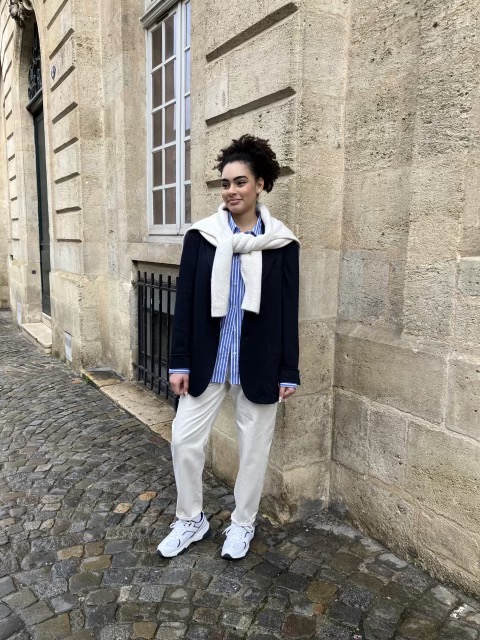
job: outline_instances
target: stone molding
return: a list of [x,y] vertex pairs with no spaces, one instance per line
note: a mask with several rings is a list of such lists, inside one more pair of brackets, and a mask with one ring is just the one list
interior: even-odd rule
[[34,11],[31,0],[9,0],[9,11],[11,16],[18,25],[22,28],[24,28],[34,15]]

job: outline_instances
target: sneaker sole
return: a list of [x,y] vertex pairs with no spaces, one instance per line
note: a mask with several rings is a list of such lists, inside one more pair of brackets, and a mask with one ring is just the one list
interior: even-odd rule
[[245,558],[248,552],[244,554],[244,555],[236,557],[233,557],[229,554],[221,555],[222,558],[228,560],[233,561],[237,561],[242,559]]
[[210,525],[201,538],[195,539],[195,536],[190,539],[186,545],[178,552],[171,555],[164,555],[157,547],[157,554],[161,557],[165,558],[169,558],[176,557],[186,552],[192,543],[200,542],[204,540],[211,535]]

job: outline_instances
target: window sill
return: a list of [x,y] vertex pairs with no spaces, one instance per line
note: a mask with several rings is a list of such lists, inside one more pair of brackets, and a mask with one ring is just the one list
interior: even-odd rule
[[158,234],[152,234],[145,237],[144,242],[149,243],[165,245],[170,244],[183,244],[184,234],[180,235],[172,235],[164,234],[166,235]]

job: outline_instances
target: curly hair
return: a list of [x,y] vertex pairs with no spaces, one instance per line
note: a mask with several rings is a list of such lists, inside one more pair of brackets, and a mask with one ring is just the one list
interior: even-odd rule
[[246,163],[249,167],[256,179],[263,178],[264,182],[264,191],[270,192],[280,172],[280,166],[276,158],[276,155],[270,146],[268,140],[253,136],[249,134],[245,134],[236,139],[232,140],[230,145],[222,149],[216,160],[218,161],[215,167],[221,173],[224,167],[229,163],[237,161]]

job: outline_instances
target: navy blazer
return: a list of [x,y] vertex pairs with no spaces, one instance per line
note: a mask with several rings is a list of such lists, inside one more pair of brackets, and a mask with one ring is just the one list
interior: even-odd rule
[[[298,365],[299,351],[298,323],[299,281],[299,247],[295,241],[282,248],[262,251],[262,282],[260,310],[258,314],[244,311],[240,342],[239,367],[241,385],[245,395],[250,401],[260,404],[270,404],[278,401],[278,383],[285,380],[300,384]],[[195,397],[201,395],[210,383],[216,360],[220,334],[220,318],[211,318],[211,275],[216,248],[212,245],[195,229],[186,234],[181,258],[178,288],[176,297],[169,368],[190,370],[189,393]]]

